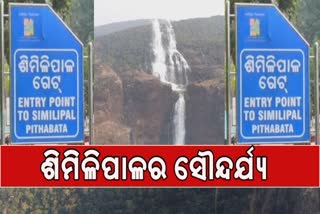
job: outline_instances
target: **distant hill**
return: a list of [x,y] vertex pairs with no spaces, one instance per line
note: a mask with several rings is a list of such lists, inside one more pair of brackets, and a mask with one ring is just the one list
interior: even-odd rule
[[[108,31],[104,31],[105,35],[99,34],[98,29],[96,27],[95,54],[96,60],[100,61],[110,66],[118,72],[128,71],[133,69],[142,70],[151,73],[151,63],[153,56],[151,44],[152,40],[152,29],[150,20],[136,20],[138,21],[110,24]],[[196,65],[203,66],[223,66],[224,60],[224,16],[215,16],[207,18],[197,18],[172,22],[176,36],[178,48],[189,62],[193,72],[191,75],[196,76],[200,71],[195,67]],[[200,80],[208,79],[205,74]],[[137,26],[139,22],[141,25]],[[200,77],[193,77],[197,79]]]
[[142,20],[137,20],[121,22],[113,23],[105,25],[103,25],[95,27],[95,38],[103,36],[105,36],[112,33],[121,31],[137,27],[145,25],[150,24],[150,20],[146,20],[144,19]]

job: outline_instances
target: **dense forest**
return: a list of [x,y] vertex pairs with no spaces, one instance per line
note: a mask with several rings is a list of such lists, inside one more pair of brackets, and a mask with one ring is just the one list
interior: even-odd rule
[[303,213],[308,214],[320,214],[319,195],[320,191],[316,189],[257,189],[253,188],[249,189],[68,189],[64,189],[12,189],[0,190],[1,199],[0,202],[0,209],[2,213],[32,213],[36,214],[45,213],[51,214],[60,213],[101,213],[118,214],[125,213],[132,214],[136,213],[171,214],[205,214],[209,213],[242,214],[250,213],[273,214],[282,214],[284,213],[297,214]]

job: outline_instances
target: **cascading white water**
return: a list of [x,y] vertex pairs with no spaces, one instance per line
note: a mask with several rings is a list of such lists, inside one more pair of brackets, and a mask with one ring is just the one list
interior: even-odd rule
[[[184,95],[186,87],[188,83],[188,77],[187,73],[191,71],[191,70],[186,60],[181,53],[177,50],[174,30],[170,21],[162,21],[164,22],[160,24],[159,20],[153,20],[152,27],[153,25],[153,41],[152,45],[155,58],[152,64],[152,69],[153,75],[159,78],[162,83],[170,84],[173,91],[179,94],[179,97],[175,104],[173,121],[174,123],[174,136],[173,140],[175,145],[180,145],[185,143],[185,100]],[[164,48],[163,39],[167,39],[167,48]],[[161,28],[161,24],[164,28],[162,32]]]
[[174,144],[179,145],[183,145],[185,141],[185,102],[184,93],[179,93],[179,97],[176,103],[175,102],[174,117],[174,125],[175,123],[174,130]]
[[170,21],[166,21],[165,23],[168,35],[168,45],[169,71],[168,71],[171,75],[171,81],[168,81],[176,84],[174,85],[182,86],[184,89],[188,82],[188,77],[187,72],[189,72],[190,68],[187,62],[183,56],[177,49],[176,44],[176,40],[174,30]]
[[153,63],[152,64],[152,69],[153,75],[159,78],[161,82],[166,82],[167,67],[165,61],[166,63],[166,53],[163,47],[162,42],[162,34],[160,29],[160,25],[159,21],[155,20],[154,22],[153,20],[153,33],[154,31],[153,43],[152,48],[153,46],[153,52],[155,56],[155,59]]

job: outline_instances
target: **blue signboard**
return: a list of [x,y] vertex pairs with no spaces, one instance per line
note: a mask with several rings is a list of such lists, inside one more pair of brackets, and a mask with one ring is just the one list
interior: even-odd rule
[[238,93],[237,112],[238,139],[239,143],[290,143],[309,142],[310,133],[309,122],[309,45],[279,10],[278,8],[271,4],[236,4],[236,8],[237,74],[237,89]]
[[83,142],[83,123],[84,119],[83,106],[83,56],[82,44],[71,31],[48,5],[18,4],[10,4],[10,10],[11,56],[11,96],[12,144],[25,143],[70,143]]

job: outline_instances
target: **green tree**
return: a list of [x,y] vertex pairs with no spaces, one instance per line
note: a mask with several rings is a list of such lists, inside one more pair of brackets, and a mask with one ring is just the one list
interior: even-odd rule
[[79,38],[85,45],[93,39],[94,26],[93,19],[93,0],[74,0],[73,3],[71,11],[72,14],[70,22],[72,30],[74,31]]
[[302,31],[305,37],[310,44],[320,39],[320,1],[316,0],[300,0],[299,8],[299,12],[298,16],[300,21],[299,23],[299,27]]
[[[70,22],[70,26],[73,31],[85,46],[84,52],[84,56],[89,54],[88,47],[88,43],[93,40],[94,29],[93,16],[93,0],[73,0],[71,10]],[[84,61],[84,69],[85,89],[84,93],[85,97],[85,104],[86,102],[85,108],[87,114],[88,111],[88,101],[87,103],[89,93],[88,90],[89,68],[89,59],[87,58],[88,59]]]

